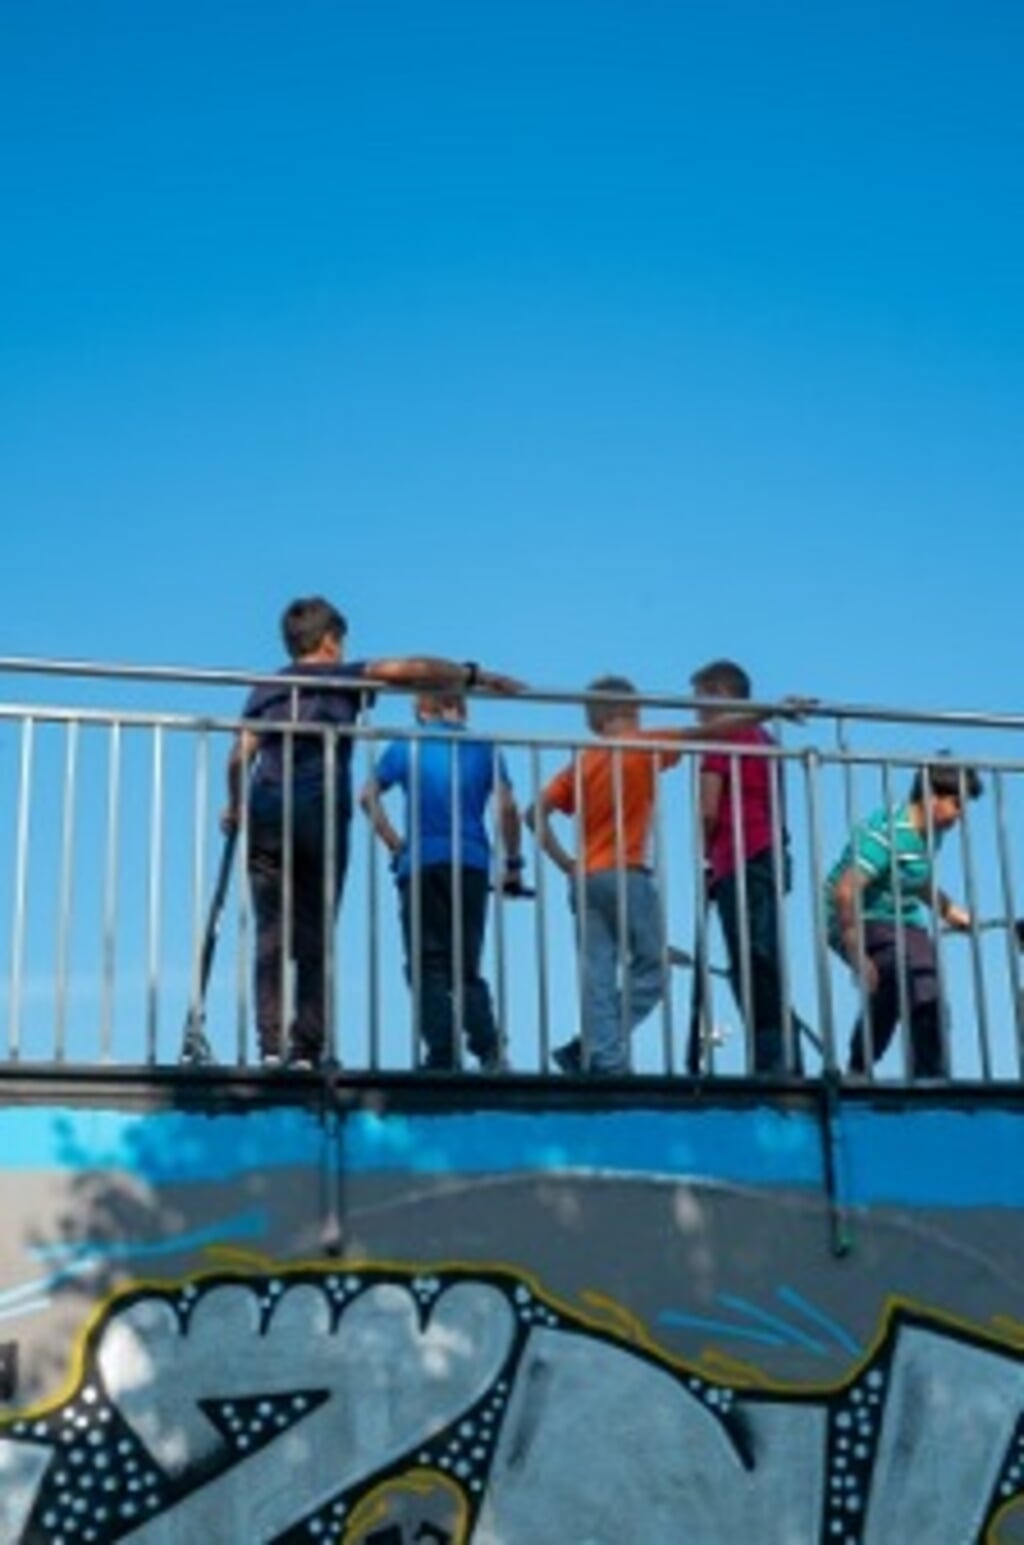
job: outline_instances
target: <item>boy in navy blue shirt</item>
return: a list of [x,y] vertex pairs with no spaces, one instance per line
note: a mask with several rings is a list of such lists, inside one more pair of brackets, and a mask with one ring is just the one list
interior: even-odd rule
[[[393,742],[386,747],[360,799],[379,837],[390,851],[399,890],[401,920],[409,980],[419,995],[419,1031],[427,1050],[425,1067],[438,1070],[456,1067],[456,999],[461,995],[463,1026],[470,1051],[487,1072],[502,1066],[501,1048],[489,988],[481,972],[492,858],[484,813],[495,796],[504,869],[503,890],[514,895],[521,887],[521,824],[504,759],[495,746],[465,737],[466,705],[461,692],[423,693],[417,700],[418,724],[445,730],[445,738]],[[406,796],[407,834],[403,840],[387,816],[380,795],[399,786]]]
[[[267,1067],[281,1063],[288,1030],[288,1056],[294,1065],[314,1066],[323,1056],[330,987],[325,968],[329,928],[333,928],[347,870],[351,799],[352,730],[363,707],[371,705],[376,683],[410,687],[483,687],[496,692],[515,692],[521,684],[475,665],[430,656],[345,663],[343,655],[347,625],[341,613],[322,596],[295,599],[282,614],[281,629],[289,660],[277,680],[254,687],[241,713],[252,724],[238,735],[228,764],[228,805],[221,822],[226,830],[238,825],[247,784],[249,801],[248,860],[256,933],[255,1008],[261,1059]],[[283,1024],[283,990],[286,956],[295,968],[295,1018],[289,1028]],[[338,730],[331,753],[323,733],[282,733],[287,726],[328,726]],[[285,911],[290,911],[290,938],[285,939]],[[269,732],[258,726],[281,726]]]

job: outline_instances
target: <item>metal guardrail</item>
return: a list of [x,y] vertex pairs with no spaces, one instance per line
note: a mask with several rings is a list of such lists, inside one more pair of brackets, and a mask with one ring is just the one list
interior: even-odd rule
[[[10,695],[0,706],[0,983],[7,999],[0,1062],[163,1066],[205,1049],[221,1063],[243,1066],[259,1061],[252,976],[257,930],[247,872],[254,844],[248,816],[227,853],[220,824],[226,763],[243,688],[265,678],[252,674],[0,659]],[[935,765],[937,740],[980,771],[987,793],[968,804],[937,860],[941,889],[964,899],[974,920],[961,938],[933,927],[949,1079],[1018,1079],[1024,1066],[1024,1007],[1017,931],[1016,856],[1024,823],[1024,716],[913,711],[821,703],[778,744],[743,753],[779,767],[786,803],[773,811],[776,900],[781,918],[780,1013],[786,1048],[801,1047],[804,1073],[846,1073],[850,1026],[871,1007],[868,994],[830,947],[823,881],[852,829],[877,807],[895,807],[922,766]],[[715,741],[708,727],[706,743],[685,748],[681,766],[656,780],[649,869],[658,904],[660,982],[650,1015],[625,1041],[634,1070],[673,1076],[743,1076],[757,1067],[758,941],[741,925],[735,987],[726,978],[720,923],[704,901],[704,853],[698,799],[699,755]],[[408,966],[388,856],[356,805],[350,818],[327,815],[323,828],[323,1055],[352,1069],[405,1071],[423,1065],[424,920],[416,886],[407,891]],[[568,884],[524,833],[528,897],[506,893],[499,833],[483,963],[502,1043],[487,1072],[548,1072],[553,1050],[576,1037],[587,948],[586,878],[579,868]],[[578,733],[584,695],[552,691],[472,704],[472,739],[486,746],[495,769],[504,760],[520,807],[534,806],[553,773],[593,739]],[[389,741],[410,746],[411,862],[419,867],[416,770],[424,743],[452,737],[410,724],[407,694],[383,693],[373,722],[338,731],[297,724],[266,731],[282,737],[286,767],[301,740],[319,739],[332,785],[350,740],[356,794]],[[890,1050],[866,1076],[903,1081],[916,1072],[904,981],[900,1029]],[[623,1027],[631,1017],[629,887],[620,875],[615,898]],[[465,915],[453,913],[453,1008],[459,1025],[467,1018]],[[641,699],[650,723],[692,723],[696,699],[653,696]],[[345,896],[336,926],[329,869],[347,831],[350,848]],[[296,921],[295,874],[281,867],[281,936],[290,937]],[[295,973],[285,950],[279,991],[286,1024],[294,1007]],[[287,796],[281,810],[283,846],[292,845],[298,813]],[[212,694],[225,712],[189,712],[188,697]],[[784,825],[795,879],[787,896],[781,882]],[[456,1065],[476,1067],[463,1036],[453,1045]],[[408,813],[394,794],[387,807],[399,828]],[[155,708],[170,692],[185,699],[184,709]],[[458,781],[461,736],[453,738],[452,779]],[[741,865],[739,915],[750,912]],[[743,759],[725,743],[736,776]]]

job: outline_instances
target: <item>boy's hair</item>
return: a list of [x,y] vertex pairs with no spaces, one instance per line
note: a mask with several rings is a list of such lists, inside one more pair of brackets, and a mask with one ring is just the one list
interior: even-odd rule
[[466,717],[467,711],[465,694],[457,689],[434,689],[416,694],[415,707],[417,719],[439,717],[446,712],[454,711],[459,713],[462,718]]
[[333,636],[340,640],[347,632],[347,624],[343,615],[323,597],[314,596],[293,599],[281,616],[281,631],[286,651],[292,660],[298,660],[317,649],[326,637]]
[[750,699],[752,687],[751,680],[747,672],[735,662],[725,659],[717,659],[702,667],[691,675],[691,682],[698,696],[708,695],[744,699]]
[[972,765],[943,761],[936,763],[929,763],[915,774],[909,797],[912,803],[920,803],[927,797],[957,797],[962,801],[966,799],[975,800],[983,793],[983,781],[977,771]]
[[606,675],[595,679],[588,684],[587,693],[617,694],[602,701],[586,703],[587,724],[593,733],[600,733],[610,721],[625,713],[635,714],[637,710],[635,699],[637,689],[632,681],[622,676]]

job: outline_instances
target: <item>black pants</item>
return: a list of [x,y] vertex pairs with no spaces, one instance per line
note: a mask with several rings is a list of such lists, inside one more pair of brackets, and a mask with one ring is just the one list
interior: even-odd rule
[[[489,878],[484,870],[466,867],[459,870],[457,894],[455,872],[448,864],[432,864],[423,867],[400,884],[400,907],[408,976],[414,991],[419,984],[419,1032],[427,1048],[426,1067],[447,1069],[456,1066],[455,982],[459,966],[464,1030],[470,1051],[484,1063],[498,1055],[498,1039],[489,987],[480,973],[486,924]],[[457,911],[461,936],[461,962],[455,960],[455,925]],[[418,897],[418,938],[414,938],[414,894]]]
[[[286,856],[280,800],[265,796],[253,800],[250,818],[249,847],[249,873],[255,921],[255,1007],[260,1053],[282,1055],[284,1036],[282,988],[286,954],[295,966],[295,1020],[289,1028],[289,1054],[317,1062],[324,1052],[327,1020],[325,957],[341,898],[347,865],[350,806],[338,805],[335,821],[333,875],[326,874],[325,815],[323,800],[293,801],[291,838]],[[286,947],[284,919],[285,859],[291,870],[291,928]]]
[[[902,935],[905,969],[904,990],[910,1016],[911,1077],[940,1078],[948,1076],[942,1032],[936,952],[933,939],[925,929],[905,925]],[[879,983],[868,999],[871,1034],[872,1063],[880,1062],[890,1044],[901,1015],[901,998],[896,926],[869,922],[864,925],[864,951],[875,966]],[[867,1034],[862,1015],[857,1021],[851,1038],[849,1068],[853,1072],[864,1072],[867,1067]]]
[[783,1027],[786,1021],[780,939],[779,891],[773,854],[768,850],[747,861],[745,868],[746,914],[742,914],[738,872],[723,876],[711,886],[710,897],[718,911],[727,954],[730,981],[737,1004],[744,1012],[742,964],[743,938],[748,940],[750,976],[750,1012],[756,1073],[801,1073],[800,1020],[792,1015],[792,1057],[788,1058]]

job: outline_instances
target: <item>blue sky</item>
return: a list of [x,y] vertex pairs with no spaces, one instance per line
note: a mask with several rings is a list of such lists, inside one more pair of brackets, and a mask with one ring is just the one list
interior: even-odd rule
[[722,652],[745,659],[766,696],[798,686],[832,699],[1013,707],[1018,693],[1007,631],[1016,612],[1024,467],[1019,438],[1024,406],[1024,13],[1016,4],[609,3],[603,0],[174,4],[0,3],[0,494],[4,510],[5,652],[262,668],[277,663],[276,614],[291,594],[324,589],[349,612],[359,655],[428,649],[495,662],[540,684],[573,686],[617,666],[654,690],[684,689],[693,663]]
[[[762,697],[799,689],[835,701],[1014,709],[1019,705],[1016,629],[1024,540],[1024,9],[1014,0],[811,5],[757,0],[299,0],[295,2],[0,0],[0,500],[4,537],[2,654],[265,669],[278,665],[277,614],[294,594],[325,591],[350,615],[355,656],[427,651],[477,658],[544,687],[576,688],[601,671],[626,671],[650,691],[685,691],[693,666],[721,653],[745,662]],[[537,724],[539,710],[479,709],[485,727]]]

